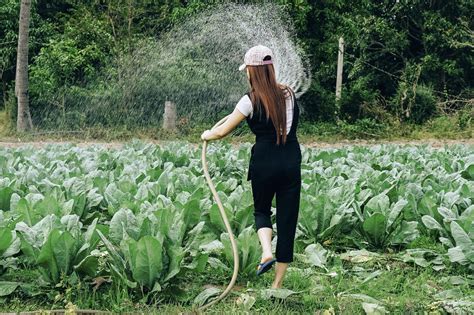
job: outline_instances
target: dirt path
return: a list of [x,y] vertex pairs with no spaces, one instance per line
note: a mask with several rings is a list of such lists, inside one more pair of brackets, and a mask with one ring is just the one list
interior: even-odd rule
[[[349,140],[331,143],[325,142],[301,142],[302,145],[306,147],[319,148],[338,148],[357,145],[358,146],[370,146],[380,144],[416,145],[426,144],[435,147],[442,147],[446,145],[462,144],[470,146],[474,146],[474,139],[447,140],[437,139],[428,139],[424,140],[409,140],[389,141],[363,140],[351,141]],[[90,141],[44,141],[24,142],[20,141],[16,142],[0,140],[0,147],[15,148],[25,146],[32,146],[36,148],[41,148],[47,145],[54,144],[66,144],[71,143],[79,147],[86,147],[94,145],[103,146],[107,148],[119,148],[128,141],[114,141],[110,142]],[[159,144],[163,144],[170,141],[152,140],[146,140],[147,143]],[[197,147],[201,145],[200,143],[189,143]],[[239,145],[241,142],[234,142],[235,145]]]
[[316,142],[304,143],[302,144],[308,147],[325,148],[338,148],[346,146],[371,146],[381,144],[387,144],[408,145],[410,146],[426,144],[438,148],[443,147],[446,145],[450,145],[461,144],[469,146],[474,146],[474,139],[458,139],[454,140],[442,139],[425,139],[423,140],[396,140],[392,141],[374,140],[361,140],[353,141],[349,140],[333,143],[324,143]]

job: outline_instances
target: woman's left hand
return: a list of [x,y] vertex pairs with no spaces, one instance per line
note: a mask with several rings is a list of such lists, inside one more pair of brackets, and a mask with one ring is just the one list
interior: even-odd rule
[[206,130],[202,133],[201,138],[203,140],[207,140],[205,141],[209,140],[208,137],[209,139],[210,133],[212,131],[208,130]]

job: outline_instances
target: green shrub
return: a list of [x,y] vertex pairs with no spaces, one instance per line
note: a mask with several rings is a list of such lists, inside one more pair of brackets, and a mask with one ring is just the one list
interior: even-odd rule
[[368,78],[359,77],[356,81],[349,83],[346,89],[343,89],[340,102],[340,117],[351,122],[354,122],[361,118],[366,118],[362,116],[362,108],[363,104],[370,103],[375,103],[377,98],[378,93],[371,89],[371,82]]
[[424,85],[418,85],[416,90],[415,101],[413,105],[411,116],[411,120],[416,123],[420,124],[424,122],[433,117],[436,113],[436,99],[433,93],[432,88]]
[[437,112],[436,103],[437,101],[432,88],[422,84],[417,85],[414,91],[412,86],[405,82],[400,82],[399,86],[395,95],[392,99],[391,102],[392,107],[394,107],[399,119],[403,121],[421,124],[434,117]]
[[459,127],[459,129],[463,130],[467,130],[472,127],[472,119],[474,116],[474,106],[470,105],[472,106],[467,106],[463,109],[457,112],[457,123]]
[[305,116],[308,120],[319,121],[335,121],[336,116],[335,115],[336,110],[335,97],[333,92],[326,89],[318,82],[314,81],[308,90],[301,98],[298,102],[304,110],[301,114]]
[[14,94],[14,85],[12,85],[12,87],[8,90],[6,94],[5,111],[5,118],[9,123],[10,128],[16,120],[17,118],[17,100]]

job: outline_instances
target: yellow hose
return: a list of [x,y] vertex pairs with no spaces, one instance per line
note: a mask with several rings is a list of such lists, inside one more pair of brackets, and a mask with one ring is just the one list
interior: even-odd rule
[[[225,297],[230,291],[234,285],[238,274],[239,264],[239,260],[237,246],[233,232],[227,217],[220,199],[210,177],[207,166],[206,156],[207,146],[207,142],[208,141],[204,140],[202,152],[202,162],[204,174],[206,178],[209,187],[214,197],[220,211],[220,213],[226,227],[231,243],[233,252],[234,264],[234,268],[232,278],[226,289],[215,299],[204,305],[198,308],[198,310],[203,310],[216,303]],[[215,125],[211,128],[213,129],[225,122],[230,115],[228,115],[222,119]]]

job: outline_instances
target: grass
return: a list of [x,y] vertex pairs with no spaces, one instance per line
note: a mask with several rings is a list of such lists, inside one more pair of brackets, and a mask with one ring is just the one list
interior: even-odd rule
[[0,137],[8,135],[10,130],[11,130],[10,125],[10,121],[7,117],[7,112],[3,110],[0,110]]
[[[426,139],[472,139],[474,135],[474,124],[469,120],[461,122],[458,116],[442,116],[431,120],[422,125],[392,123],[391,125],[381,124],[369,119],[364,119],[351,124],[342,121],[338,124],[329,122],[312,122],[302,119],[298,127],[298,136],[301,143],[310,143],[319,142],[332,143],[350,140],[356,142],[360,140],[393,141],[421,140]],[[201,142],[200,136],[203,131],[211,128],[217,122],[211,122],[207,124],[199,124],[194,126],[184,125],[175,132],[165,131],[159,125],[147,127],[135,127],[131,128],[120,126],[110,128],[94,127],[78,130],[40,130],[29,133],[18,133],[13,130],[4,111],[0,111],[0,138],[4,141],[124,141],[133,139],[152,140],[182,140],[197,143]],[[232,137],[228,137],[223,141],[244,142],[254,142],[254,136],[244,121],[231,133]]]
[[[235,287],[228,297],[205,312],[211,314],[244,314],[248,311],[253,314],[364,314],[362,302],[378,303],[391,313],[398,314],[414,314],[430,312],[443,313],[443,303],[449,300],[462,300],[474,302],[473,278],[468,279],[468,270],[447,264],[447,268],[441,272],[411,264],[401,262],[392,254],[386,254],[367,262],[359,263],[337,260],[328,265],[328,273],[322,269],[308,266],[297,258],[288,270],[284,283],[284,288],[297,292],[280,302],[264,299],[260,293],[272,285],[273,270],[256,279],[247,279],[239,277]],[[126,288],[112,283],[103,284],[96,292],[92,292],[90,283],[77,282],[73,285],[61,286],[47,290],[41,290],[42,294],[33,297],[20,293],[15,293],[13,298],[0,300],[0,311],[16,311],[62,309],[72,305],[80,309],[90,309],[151,314],[174,314],[195,312],[196,308],[192,305],[194,298],[209,285],[224,287],[228,282],[231,275],[214,271],[209,266],[201,275],[183,276],[177,279],[176,285],[146,301],[141,300],[141,295],[132,296]],[[2,276],[5,280],[37,283],[38,276],[33,270],[20,273],[13,273],[8,277]],[[239,303],[239,299],[245,295],[255,297],[255,302],[250,309]],[[452,298],[443,298],[439,292],[446,292],[456,295]],[[429,238],[423,238],[417,244],[430,244]],[[373,279],[374,272],[379,273]]]

